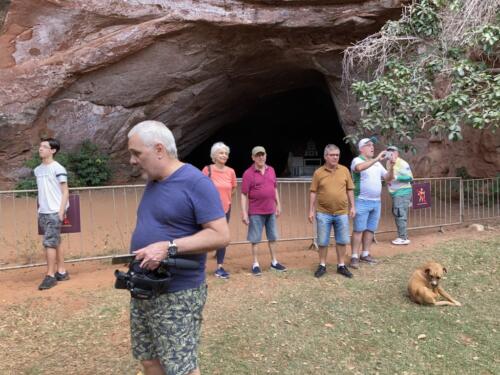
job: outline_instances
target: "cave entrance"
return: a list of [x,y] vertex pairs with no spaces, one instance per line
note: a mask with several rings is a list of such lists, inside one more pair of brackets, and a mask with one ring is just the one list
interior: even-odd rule
[[323,163],[323,155],[324,147],[329,143],[334,143],[340,148],[341,154],[340,163],[348,167],[353,157],[350,147],[344,141],[345,134],[340,124],[336,109],[327,87],[322,85],[315,85],[308,87],[303,87],[259,99],[252,109],[237,121],[223,125],[216,132],[211,135],[183,160],[201,168],[211,162],[209,155],[211,146],[217,141],[221,141],[228,145],[231,149],[228,165],[235,169],[237,177],[241,177],[243,173],[251,164],[251,149],[257,145],[265,146],[267,153],[267,163],[274,167],[278,177],[302,177],[311,176],[315,169]]

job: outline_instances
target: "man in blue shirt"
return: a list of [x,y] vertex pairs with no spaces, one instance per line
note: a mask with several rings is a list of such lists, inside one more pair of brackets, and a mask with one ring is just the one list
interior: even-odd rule
[[146,374],[189,375],[199,374],[197,355],[203,309],[207,294],[205,279],[206,252],[226,246],[229,242],[229,230],[218,192],[211,181],[196,168],[178,160],[175,140],[170,130],[159,121],[144,121],[133,127],[128,134],[128,148],[131,156],[130,163],[140,169],[147,182],[137,213],[137,223],[131,239],[131,250],[141,262],[140,267],[149,270],[156,270],[162,260],[170,256],[198,261],[199,266],[196,270],[172,268],[172,279],[167,292],[149,300],[131,299],[131,338],[134,357],[141,360]]

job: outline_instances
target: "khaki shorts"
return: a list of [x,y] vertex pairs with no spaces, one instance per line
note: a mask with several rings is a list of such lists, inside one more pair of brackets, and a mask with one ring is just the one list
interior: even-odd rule
[[164,294],[150,300],[142,300],[131,298],[131,307],[130,311],[132,351],[135,358],[141,361],[159,359],[167,375],[181,375],[190,373],[198,367],[197,352],[200,335],[203,309],[207,296],[207,286],[204,284],[197,288]]

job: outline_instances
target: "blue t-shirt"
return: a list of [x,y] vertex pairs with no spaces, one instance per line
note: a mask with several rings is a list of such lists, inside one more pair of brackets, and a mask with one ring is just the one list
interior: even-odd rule
[[[137,220],[136,227],[132,235],[130,248],[131,252],[142,248],[159,241],[170,241],[195,234],[202,229],[202,224],[225,217],[219,195],[211,180],[190,164],[185,164],[163,181],[149,181],[146,186],[137,213]],[[188,270],[171,267],[172,281],[169,287],[169,293],[199,287],[205,280],[206,253],[200,254],[184,255],[180,258],[195,260],[200,263],[197,270]]]

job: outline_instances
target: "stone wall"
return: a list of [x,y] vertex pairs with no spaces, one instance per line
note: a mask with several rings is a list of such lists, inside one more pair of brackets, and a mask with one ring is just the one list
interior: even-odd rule
[[[185,155],[221,126],[242,116],[260,98],[310,84],[311,79],[321,73],[328,84],[346,134],[356,125],[358,113],[340,83],[342,51],[349,45],[376,31],[389,19],[399,17],[402,1],[326,0],[241,1],[231,0],[122,1],[106,0],[11,0],[0,36],[0,186],[9,186],[26,171],[20,168],[41,136],[51,135],[60,138],[65,148],[73,148],[85,139],[91,139],[111,155],[116,171],[116,179],[122,182],[130,180],[126,148],[126,133],[138,120],[155,119],[165,122],[175,133],[181,155]],[[435,168],[441,148],[458,149],[459,145],[438,146],[423,138],[418,141],[420,158],[426,156],[430,161],[412,160],[423,173],[445,174],[445,168]],[[483,173],[499,166],[498,155],[492,156],[475,153],[477,170]],[[500,144],[498,138],[473,135],[475,148],[492,150]]]

